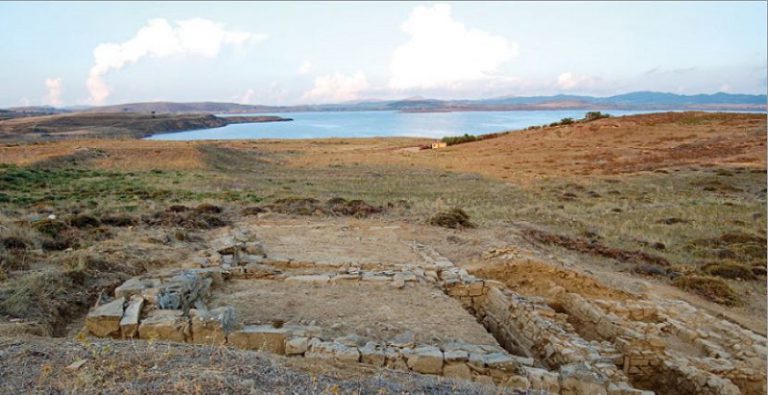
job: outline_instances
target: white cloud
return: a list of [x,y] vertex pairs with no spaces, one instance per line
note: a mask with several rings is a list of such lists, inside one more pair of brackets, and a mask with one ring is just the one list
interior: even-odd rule
[[561,89],[566,90],[573,90],[571,89],[590,87],[595,84],[595,79],[589,76],[583,75],[578,75],[571,72],[564,72],[558,76],[557,82],[557,86]]
[[52,106],[61,106],[62,104],[61,96],[63,89],[62,78],[48,78],[44,81],[48,92],[47,94],[46,103]]
[[312,66],[313,66],[311,62],[307,61],[304,61],[298,70],[298,74],[302,75],[306,74],[311,70]]
[[192,55],[210,58],[216,57],[223,46],[238,46],[265,39],[266,35],[226,30],[222,24],[199,18],[176,21],[174,27],[166,19],[153,19],[148,21],[146,25],[140,28],[134,37],[122,43],[101,43],[94,50],[94,64],[91,69],[86,85],[90,93],[89,101],[93,104],[101,104],[110,94],[109,88],[104,81],[103,77],[111,70],[118,70],[129,64],[135,63],[146,57],[166,57],[176,55]]
[[354,75],[348,76],[338,73],[319,77],[314,80],[314,85],[312,89],[304,93],[303,98],[305,101],[314,103],[327,102],[337,102],[354,100],[359,98],[360,92],[366,90],[369,86],[366,76],[362,71],[358,71]]
[[255,91],[254,90],[249,88],[246,91],[239,99],[239,103],[246,104],[250,104],[252,101],[255,95]]
[[468,29],[460,22],[452,19],[450,5],[439,4],[431,7],[419,6],[414,9],[407,20],[401,25],[401,29],[410,36],[409,40],[394,51],[391,60],[391,77],[389,83],[390,88],[401,90],[416,88],[434,88],[455,86],[463,82],[480,80],[493,77],[499,66],[517,55],[517,44],[510,42],[504,37],[476,29]]

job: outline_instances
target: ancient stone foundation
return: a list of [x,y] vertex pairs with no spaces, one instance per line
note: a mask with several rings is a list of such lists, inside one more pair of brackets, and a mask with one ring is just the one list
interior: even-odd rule
[[[423,261],[412,265],[391,265],[343,263],[331,264],[269,258],[260,245],[232,237],[221,240],[211,250],[205,251],[183,268],[132,278],[116,289],[112,300],[92,308],[84,324],[91,335],[101,337],[149,339],[234,347],[288,356],[345,363],[361,363],[379,367],[491,383],[534,393],[587,394],[643,394],[652,392],[643,389],[660,388],[671,394],[765,394],[766,338],[678,301],[652,299],[631,301],[591,300],[554,286],[547,298],[522,296],[499,283],[475,278],[429,247],[416,243],[407,244]],[[227,288],[232,281],[277,281],[293,287],[335,287],[350,283],[392,287],[393,293],[425,288],[433,290],[448,300],[456,299],[465,310],[466,320],[476,321],[493,335],[494,344],[475,344],[463,341],[418,341],[413,337],[370,338],[354,333],[330,336],[327,327],[297,322],[240,323],[236,309],[225,305],[208,308],[212,294]]]

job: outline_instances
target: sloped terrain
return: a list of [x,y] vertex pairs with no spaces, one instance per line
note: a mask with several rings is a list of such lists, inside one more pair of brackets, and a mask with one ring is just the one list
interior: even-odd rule
[[[425,142],[417,139],[339,139],[304,141],[163,142],[127,140],[80,140],[0,147],[0,384],[3,392],[256,392],[489,392],[538,391],[556,393],[765,393],[766,348],[765,253],[765,117],[745,114],[674,113],[616,118],[512,133],[497,138],[432,150],[412,150]],[[454,226],[431,218],[453,211],[473,226]]]

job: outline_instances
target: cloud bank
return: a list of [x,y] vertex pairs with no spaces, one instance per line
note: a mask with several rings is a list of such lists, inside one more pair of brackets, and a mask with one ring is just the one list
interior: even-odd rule
[[45,84],[47,91],[46,103],[52,106],[61,106],[62,104],[61,96],[63,91],[63,84],[61,78],[48,78],[45,80]]
[[593,86],[596,82],[595,78],[585,75],[581,75],[575,74],[571,72],[564,72],[559,75],[557,81],[557,87],[563,90],[572,90],[578,88],[588,88]]
[[312,103],[335,102],[340,102],[358,99],[361,92],[369,88],[369,84],[365,75],[361,70],[349,76],[339,73],[319,77],[314,80],[314,84],[312,89],[304,93],[302,97],[304,101]]
[[86,84],[90,94],[89,103],[94,104],[102,104],[109,95],[110,91],[103,78],[109,71],[122,69],[126,65],[135,63],[146,57],[162,58],[177,55],[189,55],[213,58],[217,56],[223,46],[238,46],[265,39],[266,35],[226,30],[224,25],[204,19],[195,18],[176,22],[173,26],[165,19],[150,19],[145,26],[141,27],[131,39],[121,43],[101,43],[94,50],[94,64],[91,69]]
[[434,88],[451,87],[464,82],[483,80],[493,76],[500,66],[517,55],[517,44],[510,42],[504,37],[476,29],[468,28],[452,18],[450,5],[439,4],[431,7],[419,6],[414,9],[407,20],[401,25],[401,29],[409,35],[409,40],[396,49],[391,58],[389,87],[396,90],[405,90],[417,88]]

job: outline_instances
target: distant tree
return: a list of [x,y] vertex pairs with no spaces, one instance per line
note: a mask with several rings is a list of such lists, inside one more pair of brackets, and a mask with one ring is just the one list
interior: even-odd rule
[[152,118],[156,118],[156,113],[155,111],[151,111],[151,116]]
[[568,125],[574,123],[574,122],[573,118],[567,117],[569,118],[565,118],[561,119],[560,124],[561,125]]
[[610,117],[610,114],[604,114],[598,111],[594,111],[590,112],[587,112],[585,116],[585,120],[587,121],[591,121],[599,119],[606,118]]

